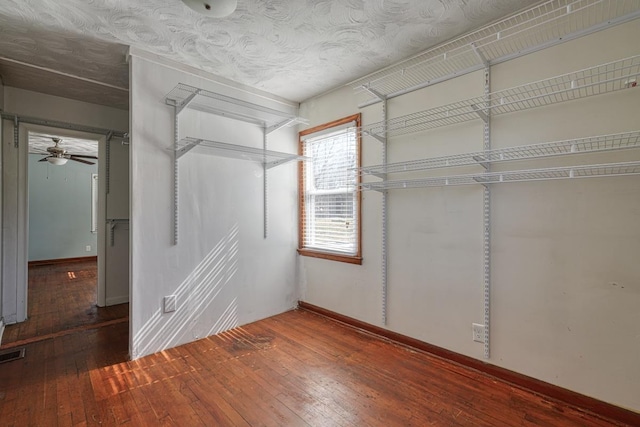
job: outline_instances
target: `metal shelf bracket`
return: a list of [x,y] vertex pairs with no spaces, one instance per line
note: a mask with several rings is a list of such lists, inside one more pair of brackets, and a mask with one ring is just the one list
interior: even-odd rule
[[489,121],[489,117],[487,113],[478,107],[474,104],[471,105],[471,106],[474,111],[483,121],[486,125]]
[[[295,123],[305,123],[305,120],[288,113],[261,105],[184,84],[178,83],[165,97],[165,104],[172,106],[174,115],[174,143],[173,156],[174,178],[174,209],[173,222],[174,233],[173,241],[176,245],[178,241],[178,201],[179,193],[178,176],[178,159],[199,146],[211,148],[219,155],[227,157],[256,160],[261,163],[263,170],[264,218],[264,237],[267,238],[267,210],[268,206],[267,177],[267,169],[295,160],[306,160],[306,158],[285,153],[267,151],[267,136],[277,130]],[[187,138],[180,140],[178,116],[186,108],[191,108],[230,119],[237,120],[261,126],[263,131],[263,146],[262,150],[244,146],[222,143],[203,139]]]
[[363,131],[363,135],[372,137],[380,142],[384,144],[386,144],[387,138],[383,136],[369,132],[370,131]]
[[114,247],[115,241],[115,229],[118,224],[127,224],[129,223],[129,219],[109,219],[108,218],[107,223],[109,227],[109,236],[110,246]]
[[202,139],[198,139],[194,141],[191,141],[186,145],[176,150],[176,156],[179,158],[186,154],[193,149],[202,143],[203,141]]

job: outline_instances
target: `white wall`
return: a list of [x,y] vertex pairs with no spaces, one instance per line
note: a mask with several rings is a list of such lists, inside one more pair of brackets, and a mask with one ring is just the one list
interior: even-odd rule
[[[29,154],[29,261],[97,256],[97,233],[91,231],[92,208],[92,174],[98,174],[98,164],[91,165],[70,161],[62,166],[51,165],[47,162],[40,162],[44,155]],[[86,250],[86,245],[90,247],[89,251]]]
[[[98,260],[99,264],[104,268],[105,274],[99,278],[104,280],[104,284],[98,288],[104,291],[104,300],[98,302],[108,306],[129,302],[130,293],[129,278],[129,265],[130,259],[129,246],[129,199],[130,193],[129,166],[129,145],[119,139],[113,138],[109,144],[108,156],[109,170],[108,178],[109,183],[107,192],[107,174],[103,172],[103,179],[99,181],[101,191],[105,193],[104,197],[106,206],[106,221],[104,225],[104,234],[105,238],[103,244],[105,256]],[[100,153],[101,158],[106,159],[107,155],[106,144],[104,144]]]
[[[26,198],[28,145],[27,134],[29,130],[39,129],[36,125],[20,124],[20,137],[18,149],[13,145],[13,124],[5,120],[2,138],[2,177],[3,181],[2,220],[3,236],[2,240],[3,264],[2,278],[3,294],[3,315],[7,324],[23,321],[26,317],[27,248],[26,235],[27,202]],[[4,107],[7,112],[25,116],[122,131],[128,131],[128,115],[127,111],[106,107],[9,87],[5,87]],[[64,131],[68,135],[88,138],[92,135],[71,131]],[[50,129],[40,127],[39,131],[50,131]]]
[[[179,82],[293,111],[293,106],[270,101],[133,55],[131,59],[131,104],[132,122],[131,145],[131,278],[132,288],[131,303],[132,359],[292,309],[298,299],[296,284],[295,254],[297,225],[296,200],[296,164],[283,165],[269,171],[269,238],[263,239],[262,166],[252,162],[218,157],[193,151],[179,159],[179,243],[173,246],[173,168],[172,153],[174,129],[172,108],[164,104],[164,96]],[[186,109],[180,117],[180,134],[257,147],[262,147],[262,130],[257,126]],[[297,152],[295,128],[284,128],[269,135],[269,149]],[[177,312],[162,313],[163,296],[177,295]]]
[[[636,259],[640,249],[640,189],[637,176],[584,180],[496,185],[492,187],[492,319],[490,363],[636,411],[640,411],[640,344],[639,335],[640,267]],[[389,193],[389,262],[388,329],[482,360],[484,346],[471,340],[471,322],[483,323],[482,190],[478,187],[395,190]],[[380,326],[381,195],[366,191],[363,196],[363,266],[357,266],[299,256],[299,271],[304,301]],[[497,117],[492,120],[492,145],[496,148],[639,129],[640,89],[629,90]],[[493,91],[639,54],[640,19],[620,26],[492,67]],[[390,139],[389,162],[482,150],[482,123],[478,121]],[[479,71],[389,101],[390,117],[482,95],[483,75]],[[350,88],[344,88],[301,104],[300,115],[311,119],[310,127],[357,112],[357,101]],[[514,169],[570,164],[639,160],[638,150],[510,165]],[[367,137],[363,143],[363,165],[380,163],[380,143]],[[379,104],[363,109],[363,124],[381,120]]]

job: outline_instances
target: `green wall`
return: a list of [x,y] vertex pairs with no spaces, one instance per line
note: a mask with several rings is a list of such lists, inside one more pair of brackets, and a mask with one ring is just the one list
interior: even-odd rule
[[[29,261],[92,256],[97,255],[97,233],[91,233],[91,175],[97,173],[97,165],[88,165],[72,161],[60,166],[55,166],[45,162],[38,162],[43,156],[30,153],[29,158]],[[86,251],[87,246],[91,247],[91,251]]]

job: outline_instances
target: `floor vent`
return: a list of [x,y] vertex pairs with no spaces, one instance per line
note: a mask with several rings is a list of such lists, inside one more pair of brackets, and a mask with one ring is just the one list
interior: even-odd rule
[[12,361],[17,360],[24,357],[25,353],[25,348],[20,348],[18,349],[10,349],[2,351],[0,351],[0,363],[3,363]]

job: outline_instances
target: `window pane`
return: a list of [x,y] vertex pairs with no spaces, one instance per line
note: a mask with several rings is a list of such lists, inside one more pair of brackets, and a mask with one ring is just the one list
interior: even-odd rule
[[356,177],[356,172],[354,168],[357,166],[357,159],[355,147],[355,132],[352,130],[331,138],[313,142],[308,142],[305,155],[311,157],[313,160],[311,167],[313,171],[313,181],[312,185],[315,189],[326,190],[353,187]]
[[348,194],[324,195],[310,195],[307,200],[307,247],[354,254],[357,250],[356,232],[356,217],[355,200],[354,193]]
[[301,209],[301,248],[339,254],[351,257],[359,256],[359,195],[357,188],[359,176],[356,169],[359,165],[359,138],[357,132],[359,121],[353,115],[350,122],[346,120],[334,131],[324,128],[317,135],[307,132],[301,140],[302,153],[313,160],[303,164],[301,181],[304,187],[304,197]]

